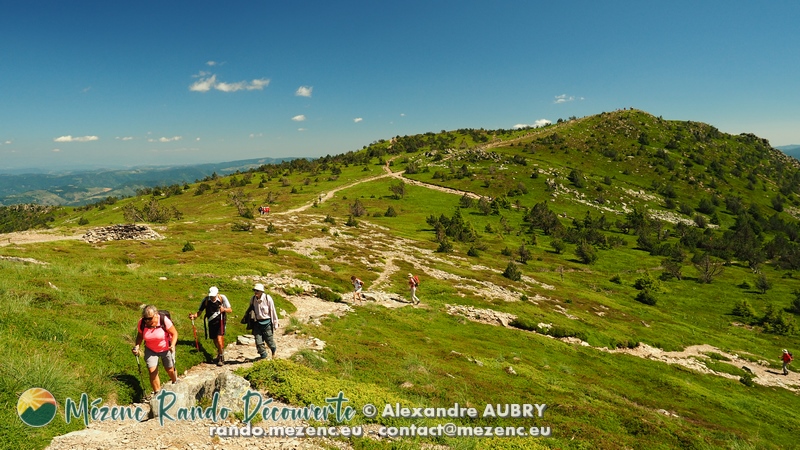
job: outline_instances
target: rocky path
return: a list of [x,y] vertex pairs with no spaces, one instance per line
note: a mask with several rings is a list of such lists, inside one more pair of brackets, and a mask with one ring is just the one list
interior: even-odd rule
[[[227,433],[229,428],[244,426],[232,416],[226,420],[215,422],[209,419],[165,421],[163,426],[157,417],[139,422],[135,420],[90,422],[88,428],[54,438],[47,450],[56,450],[189,449],[193,450],[210,449],[241,450],[248,449],[311,449],[350,448],[346,441],[319,438],[222,437],[218,435],[217,427],[224,427]],[[275,336],[278,349],[276,358],[288,358],[303,348],[322,349],[325,343],[311,336],[282,332],[292,317],[303,323],[312,323],[321,317],[331,314],[341,315],[351,310],[349,304],[326,302],[311,296],[290,296],[289,300],[298,308],[295,313],[280,320],[281,326]],[[249,367],[255,364],[251,361],[258,356],[252,336],[239,336],[236,341],[227,345],[225,354],[228,363],[221,367],[210,364],[201,364],[190,369],[181,375],[175,388],[211,379],[219,379],[220,375],[237,377],[231,373],[236,369]],[[274,427],[278,426],[295,427],[309,425],[300,419],[253,423],[251,427]],[[150,412],[151,404],[135,404],[132,408],[139,407]],[[291,406],[273,400],[272,406],[278,408]],[[269,398],[269,393],[261,392],[263,399]],[[165,385],[166,390],[175,389]]]

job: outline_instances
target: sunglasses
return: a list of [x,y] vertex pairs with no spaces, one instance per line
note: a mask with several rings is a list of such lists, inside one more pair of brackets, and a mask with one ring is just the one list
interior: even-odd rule
[[149,321],[148,322],[153,320],[155,316],[150,316],[152,317],[143,317],[144,322],[145,321]]

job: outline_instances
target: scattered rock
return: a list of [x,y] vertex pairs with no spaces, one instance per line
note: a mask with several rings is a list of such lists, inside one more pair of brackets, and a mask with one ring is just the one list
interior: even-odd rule
[[481,323],[492,325],[500,325],[506,327],[510,327],[510,323],[514,321],[518,316],[508,313],[504,313],[488,309],[483,309],[462,305],[453,305],[447,304],[446,307],[448,314],[465,317],[470,320]]
[[15,262],[23,262],[41,265],[47,265],[48,263],[36,260],[37,259],[29,258],[16,257],[4,256],[0,256],[0,260],[3,260]]

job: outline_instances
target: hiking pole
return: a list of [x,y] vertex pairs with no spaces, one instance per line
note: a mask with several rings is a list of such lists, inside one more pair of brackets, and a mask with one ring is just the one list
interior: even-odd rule
[[142,381],[142,390],[144,393],[145,387],[145,385],[140,362],[138,353],[135,355],[139,372],[140,376],[140,380]]
[[196,347],[196,348],[199,352],[199,345],[197,335],[197,330],[195,326],[194,319],[192,319],[192,323],[193,331]]

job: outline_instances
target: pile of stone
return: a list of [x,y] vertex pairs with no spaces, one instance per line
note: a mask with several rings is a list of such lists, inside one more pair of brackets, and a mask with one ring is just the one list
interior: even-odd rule
[[94,228],[88,231],[81,239],[89,243],[94,243],[118,240],[159,240],[165,238],[145,225],[125,224],[123,225],[115,225],[104,227]]

